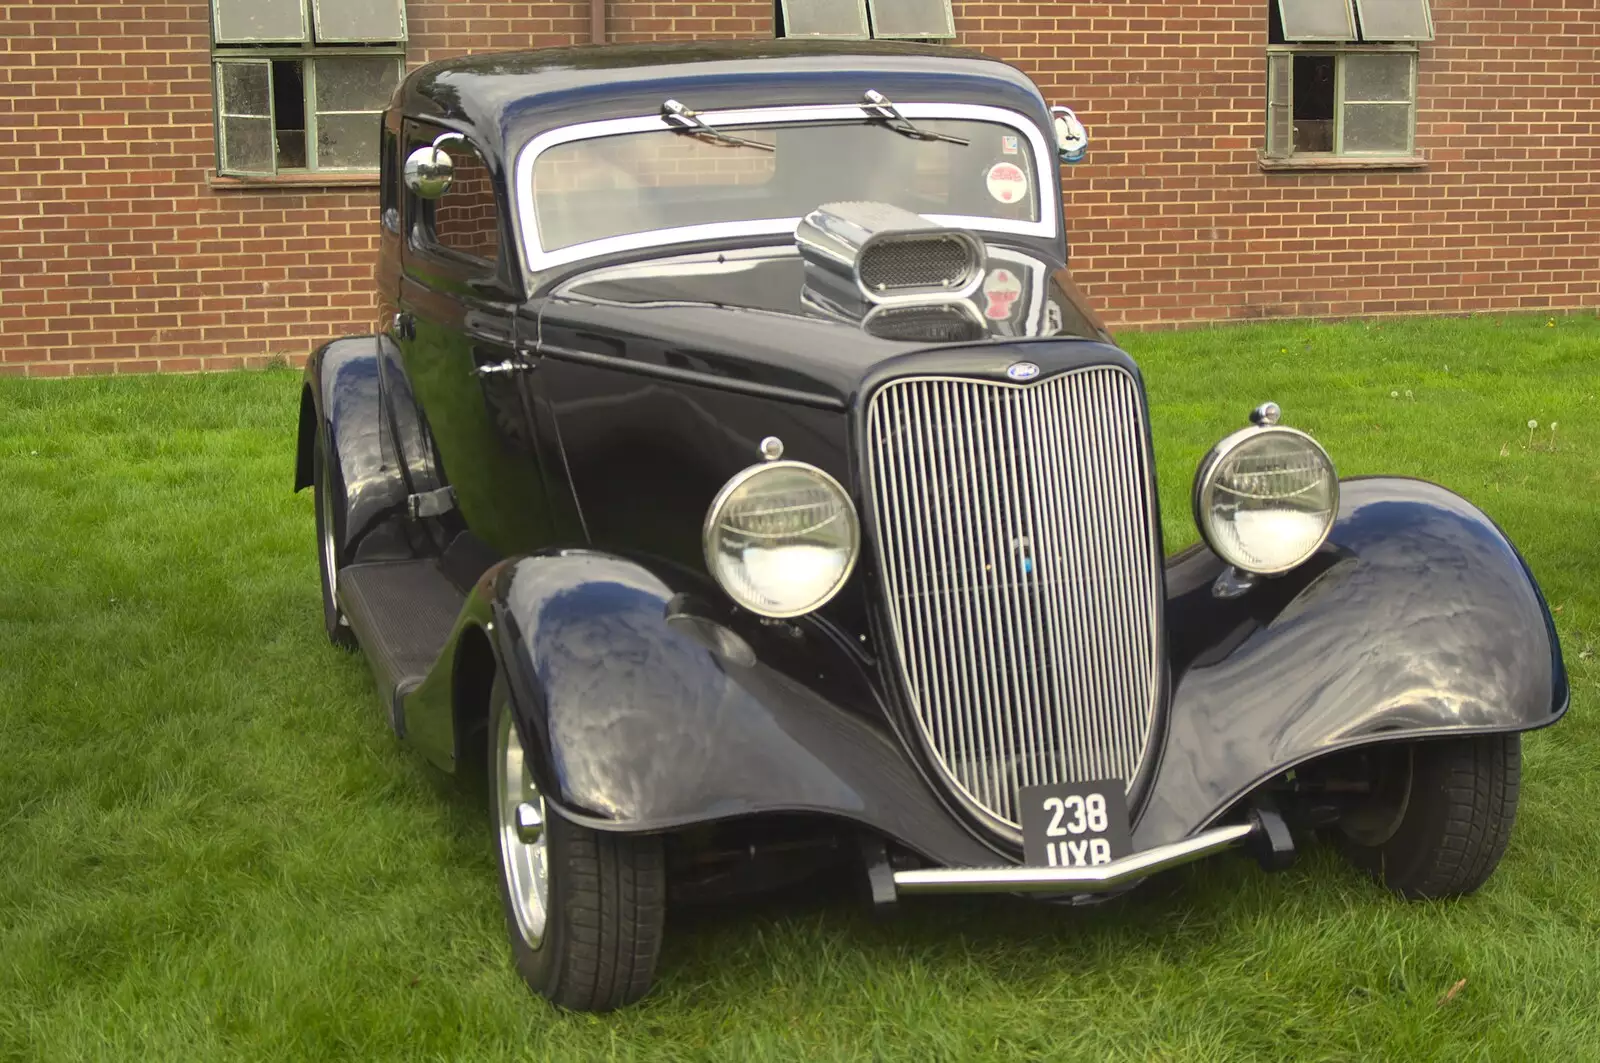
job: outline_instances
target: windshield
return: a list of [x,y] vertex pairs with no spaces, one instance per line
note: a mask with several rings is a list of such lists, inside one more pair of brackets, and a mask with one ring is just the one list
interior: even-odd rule
[[[685,227],[797,219],[823,203],[844,200],[878,200],[929,216],[996,220],[999,228],[1040,221],[1038,169],[1029,137],[1015,126],[996,121],[917,116],[911,128],[924,137],[868,119],[727,125],[711,124],[726,138],[658,128],[571,140],[543,148],[524,169],[523,209],[532,208],[530,252],[544,254],[599,240]],[[782,224],[752,230],[781,232]],[[755,145],[731,143],[733,135]],[[967,143],[932,138],[935,133]]]

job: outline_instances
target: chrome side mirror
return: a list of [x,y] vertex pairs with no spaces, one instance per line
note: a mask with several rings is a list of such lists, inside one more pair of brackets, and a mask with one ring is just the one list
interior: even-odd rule
[[450,141],[465,141],[462,133],[448,132],[437,137],[432,144],[418,147],[409,154],[404,166],[404,179],[408,188],[421,198],[431,200],[439,199],[449,188],[453,180],[453,161],[440,145]]
[[1077,164],[1086,156],[1088,137],[1086,129],[1071,109],[1063,106],[1051,107],[1059,161],[1065,164]]

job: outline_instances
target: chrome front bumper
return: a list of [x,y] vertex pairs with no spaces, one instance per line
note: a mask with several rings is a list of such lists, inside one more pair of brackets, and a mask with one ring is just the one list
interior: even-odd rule
[[1244,844],[1271,829],[1260,816],[1253,816],[1249,822],[1210,829],[1185,840],[1148,849],[1100,865],[1084,867],[1056,868],[1031,866],[936,868],[894,871],[893,878],[896,891],[905,894],[1014,892],[1093,893],[1112,891],[1150,874],[1189,863]]

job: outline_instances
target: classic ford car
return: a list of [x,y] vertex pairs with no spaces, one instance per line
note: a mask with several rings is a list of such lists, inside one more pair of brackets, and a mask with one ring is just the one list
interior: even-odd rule
[[1239,847],[1273,868],[1319,830],[1388,887],[1413,898],[1464,894],[1484,883],[1504,853],[1517,804],[1521,732],[1555,722],[1567,706],[1566,673],[1544,598],[1515,548],[1479,509],[1444,489],[1409,478],[1339,479],[1324,448],[1265,402],[1239,427],[1196,469],[1191,506],[1204,543],[1165,558],[1144,384],[1069,279],[1060,164],[1083,156],[1084,128],[1011,67],[970,53],[915,45],[769,42],[554,50],[450,60],[410,74],[383,121],[378,328],[318,349],[304,373],[296,487],[314,487],[324,621],[333,642],[365,651],[396,732],[442,769],[475,778],[487,790],[514,964],[533,990],[570,1009],[606,1009],[637,999],[650,986],[669,898],[720,897],[825,873],[855,875],[880,909],[909,894],[993,891],[1080,902],[1110,896],[1170,867]]

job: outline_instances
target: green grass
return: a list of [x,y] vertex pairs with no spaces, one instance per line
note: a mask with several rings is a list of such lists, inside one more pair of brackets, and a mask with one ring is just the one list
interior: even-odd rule
[[656,992],[639,1007],[607,1018],[557,1014],[525,993],[507,962],[486,827],[477,808],[390,738],[364,663],[327,646],[320,631],[309,497],[289,494],[297,377],[289,372],[0,384],[0,1060],[1006,1059],[1593,1060],[1600,989],[1600,666],[1600,319],[1576,316],[1251,327],[1125,337],[1145,368],[1154,410],[1169,547],[1192,541],[1186,489],[1196,459],[1261,399],[1279,400],[1289,423],[1314,430],[1346,473],[1396,472],[1438,480],[1479,502],[1523,548],[1556,610],[1576,693],[1568,720],[1527,740],[1522,813],[1507,861],[1479,896],[1457,903],[1407,905],[1386,896],[1320,849],[1280,876],[1227,857],[1184,869],[1100,909],[1064,910],[1005,898],[911,900],[898,921],[876,924],[841,894],[673,915]]

